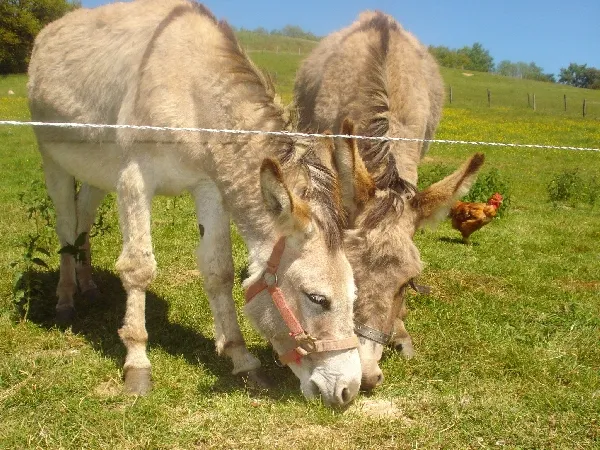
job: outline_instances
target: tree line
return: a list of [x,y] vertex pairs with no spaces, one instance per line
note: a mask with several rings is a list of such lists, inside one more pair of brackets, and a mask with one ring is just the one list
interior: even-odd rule
[[78,0],[0,0],[0,74],[17,73],[22,73],[26,72],[35,37],[45,25],[61,17],[67,12],[81,6]]
[[304,31],[300,26],[292,25],[287,25],[280,29],[274,29],[269,31],[263,27],[258,27],[252,30],[246,30],[245,28],[241,28],[237,29],[234,26],[234,30],[239,31],[250,31],[258,34],[267,35],[278,35],[301,39],[305,39],[314,41],[318,41],[321,38],[317,36],[310,32]]
[[466,70],[496,73],[504,76],[541,81],[564,84],[582,88],[595,89],[600,89],[600,70],[593,67],[572,63],[566,68],[561,68],[558,79],[552,73],[544,73],[543,69],[533,62],[512,62],[506,59],[495,64],[492,56],[480,43],[476,42],[471,47],[467,46],[455,50],[444,46],[430,46],[429,50],[441,66]]
[[[66,13],[80,6],[80,0],[0,0],[0,74],[17,73],[26,72],[35,36],[46,24],[57,19]],[[496,65],[489,51],[478,41],[471,46],[466,46],[459,49],[451,49],[445,46],[430,46],[429,50],[439,64],[445,67],[476,71],[497,73],[505,76],[551,82],[557,82],[554,74],[544,73],[542,68],[533,63],[502,61]],[[558,80],[559,83],[585,88],[600,89],[600,69],[572,63],[566,68],[561,68]],[[251,30],[240,29],[240,31],[250,31],[265,35],[279,35],[316,41],[321,38],[295,25],[287,25],[283,28],[269,31],[262,27]]]

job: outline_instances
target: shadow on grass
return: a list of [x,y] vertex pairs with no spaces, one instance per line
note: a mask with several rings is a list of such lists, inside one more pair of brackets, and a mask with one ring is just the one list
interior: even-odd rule
[[477,242],[469,241],[469,243],[468,244],[464,242],[461,238],[455,238],[445,237],[446,236],[438,238],[440,241],[448,243],[475,246],[477,246],[481,245]]
[[[231,374],[232,365],[228,357],[217,357],[213,339],[208,338],[193,328],[170,321],[168,316],[169,302],[149,289],[146,294],[146,325],[149,335],[148,349],[157,347],[174,356],[182,356],[189,364],[202,367],[217,377],[218,381],[210,388],[211,392],[229,392],[241,389],[247,386],[246,380],[239,376]],[[78,294],[75,298],[76,315],[71,325],[72,331],[84,337],[94,349],[113,360],[118,367],[122,367],[125,359],[125,348],[116,332],[121,326],[125,312],[126,295],[119,278],[114,273],[106,271],[95,271],[94,278],[101,290],[101,294],[95,302],[88,301]],[[34,272],[30,274],[35,281],[39,281],[43,287],[43,295],[31,301],[28,320],[48,330],[56,328],[55,317],[56,296],[54,292],[58,282],[58,271],[50,272]],[[300,398],[297,380],[289,369],[276,367],[270,347],[251,347],[252,353],[259,358],[267,375],[277,385],[274,389],[259,391],[274,399]]]

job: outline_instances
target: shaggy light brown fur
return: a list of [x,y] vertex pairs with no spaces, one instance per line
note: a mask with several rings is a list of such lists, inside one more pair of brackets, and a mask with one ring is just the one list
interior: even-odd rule
[[[323,39],[302,65],[297,75],[295,87],[295,98],[300,129],[313,132],[331,129],[348,134],[431,139],[440,119],[443,101],[443,85],[437,65],[425,47],[390,16],[382,13],[369,11],[361,14],[355,23]],[[358,170],[359,178],[354,180],[354,191],[342,185],[342,196],[349,219],[344,246],[352,266],[358,290],[358,298],[355,304],[355,321],[390,334],[398,311],[405,316],[402,292],[407,283],[422,271],[419,253],[412,240],[415,230],[447,209],[455,198],[473,182],[480,165],[475,163],[464,167],[448,179],[422,193],[416,193],[417,165],[428,149],[428,143],[359,140],[355,145],[359,145],[355,165],[364,167],[367,171]],[[381,380],[375,363],[381,354],[370,354],[363,348],[361,354],[364,387],[369,388],[372,380]],[[405,333],[401,319],[397,328]]]
[[[154,194],[175,195],[188,190],[194,200],[201,236],[196,256],[215,321],[216,350],[232,358],[234,373],[257,370],[261,363],[244,348],[232,294],[234,274],[230,236],[230,218],[235,222],[250,251],[249,283],[260,278],[275,243],[284,236],[286,245],[282,255],[279,286],[305,329],[316,336],[344,339],[352,335],[352,310],[354,287],[350,266],[341,249],[343,216],[337,178],[315,155],[333,142],[300,142],[284,137],[134,130],[67,130],[42,127],[35,129],[43,160],[47,187],[57,210],[57,231],[62,245],[73,242],[79,233],[89,231],[96,208],[108,190],[116,190],[123,247],[116,265],[127,293],[127,308],[120,336],[127,349],[124,368],[126,389],[142,395],[150,388],[150,362],[146,354],[145,293],[157,270],[151,238],[151,205]],[[283,110],[275,103],[272,84],[243,53],[229,25],[219,21],[203,6],[188,0],[139,0],[126,3],[114,3],[91,10],[79,9],[48,25],[37,37],[29,70],[29,99],[33,119],[41,121],[141,125],[194,128],[284,130]],[[357,393],[360,376],[358,351],[350,349],[332,354],[315,354],[291,368],[300,379],[302,389],[308,397],[320,392],[328,404],[345,404]],[[279,352],[294,344],[268,292],[261,292],[246,310],[251,321]],[[73,310],[73,295],[77,286],[76,274],[89,277],[90,270],[78,270],[71,255],[62,255],[56,314],[69,318]],[[331,307],[325,312],[306,294],[319,294],[330,300]],[[75,197],[75,179],[83,181],[82,195]],[[93,286],[92,280],[79,280],[81,286]]]

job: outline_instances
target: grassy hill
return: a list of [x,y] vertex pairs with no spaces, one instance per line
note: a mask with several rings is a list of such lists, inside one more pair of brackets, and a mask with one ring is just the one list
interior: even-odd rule
[[244,30],[235,32],[240,43],[246,51],[250,53],[263,52],[289,53],[306,55],[316,46],[318,42],[306,39],[301,39],[280,35],[263,34]]
[[[103,217],[108,229],[92,239],[96,280],[101,287],[103,298],[93,305],[77,299],[78,316],[72,330],[58,330],[53,323],[58,266],[57,243],[39,215],[45,205],[39,154],[30,128],[0,126],[0,309],[0,448],[288,448],[309,449],[366,448],[600,448],[600,264],[600,200],[591,195],[599,191],[600,154],[596,152],[434,144],[421,166],[421,179],[430,181],[457,166],[476,150],[487,154],[481,179],[495,172],[512,204],[508,212],[472,236],[473,246],[461,245],[447,221],[414,237],[426,266],[418,282],[432,286],[431,295],[409,295],[407,326],[414,339],[417,356],[408,362],[388,348],[382,362],[386,382],[371,397],[362,396],[345,412],[328,410],[317,402],[305,402],[290,371],[276,367],[268,347],[243,317],[240,324],[251,349],[258,356],[279,386],[267,393],[250,389],[230,373],[230,363],[214,355],[212,319],[194,259],[197,233],[190,196],[153,200],[153,239],[159,271],[147,297],[147,325],[150,336],[149,356],[153,364],[154,390],[147,398],[131,398],[121,394],[124,351],[116,332],[123,318],[124,294],[114,268],[121,244],[113,195],[104,204]],[[600,147],[600,92],[476,73],[469,77],[460,71],[441,69],[447,86],[453,86],[454,102],[446,105],[436,138]],[[32,297],[29,321],[18,321],[10,290],[17,269],[10,262],[24,263],[24,240],[41,232],[52,256],[45,258],[51,269],[34,273],[43,293]],[[272,73],[284,100],[290,101],[295,71],[303,55],[279,52],[250,52],[257,64]],[[0,119],[28,119],[24,76],[0,77]],[[240,314],[243,302],[240,281],[247,250],[232,228],[236,274],[235,296]],[[555,183],[574,196],[551,201],[548,187]],[[588,117],[581,118],[577,104],[585,98],[589,101]],[[536,94],[537,112],[527,107],[527,92]],[[563,93],[568,95],[569,111],[562,111]],[[487,107],[487,88],[492,92],[492,107]]]

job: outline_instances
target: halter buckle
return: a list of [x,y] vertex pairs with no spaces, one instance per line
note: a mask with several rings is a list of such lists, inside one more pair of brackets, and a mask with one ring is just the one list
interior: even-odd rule
[[317,339],[310,335],[305,333],[300,335],[292,336],[296,341],[299,347],[304,350],[308,353],[312,353],[316,351],[316,344]]

